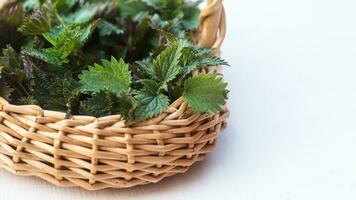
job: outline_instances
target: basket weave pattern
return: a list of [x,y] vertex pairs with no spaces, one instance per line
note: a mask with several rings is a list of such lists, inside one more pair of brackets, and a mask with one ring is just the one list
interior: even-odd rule
[[[28,176],[36,176],[58,186],[68,187],[79,186],[88,190],[97,190],[107,188],[124,188],[151,183],[155,183],[166,177],[179,173],[184,173],[196,162],[202,160],[208,152],[212,151],[219,133],[226,125],[226,120],[229,114],[226,107],[220,113],[199,115],[192,112],[182,98],[175,101],[166,111],[156,118],[140,123],[126,124],[119,115],[98,118],[87,116],[74,116],[68,119],[65,113],[43,110],[39,107],[32,105],[18,106],[10,104],[0,97],[0,167],[5,169],[17,175]],[[219,55],[219,49],[224,39],[226,30],[225,12],[221,0],[208,0],[206,8],[202,10],[200,20],[201,25],[198,36],[198,45],[215,48],[215,54]],[[220,71],[219,67],[210,67],[194,73],[216,73]]]

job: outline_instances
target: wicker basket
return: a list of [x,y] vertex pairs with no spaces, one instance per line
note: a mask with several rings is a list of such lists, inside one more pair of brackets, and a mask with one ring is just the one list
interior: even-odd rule
[[[28,176],[37,176],[57,186],[70,187],[79,186],[88,190],[97,190],[107,188],[124,188],[151,183],[156,183],[166,177],[185,172],[196,162],[203,160],[206,154],[213,150],[218,134],[226,125],[226,120],[229,114],[226,107],[221,113],[199,115],[192,112],[181,97],[177,100],[162,114],[156,118],[144,122],[127,125],[119,115],[100,118],[85,116],[76,116],[66,119],[65,113],[43,110],[39,106],[29,105],[19,106],[10,104],[0,97],[0,167],[5,169],[17,175]],[[222,0],[208,0],[206,8],[202,10],[200,20],[201,25],[198,37],[198,45],[215,48],[215,54],[219,55],[219,49],[224,39],[226,28],[225,15]],[[194,73],[215,73],[220,71],[219,67],[210,67]]]

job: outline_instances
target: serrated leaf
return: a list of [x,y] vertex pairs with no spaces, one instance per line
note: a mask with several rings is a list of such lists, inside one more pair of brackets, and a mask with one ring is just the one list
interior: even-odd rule
[[[58,9],[63,12],[67,12],[75,6],[78,1],[79,3],[79,0],[51,0],[53,4],[55,4]],[[44,0],[40,0],[42,1]]]
[[14,90],[14,89],[9,86],[5,81],[6,80],[0,79],[0,97],[2,97],[8,100],[11,100],[10,97]]
[[135,110],[137,107],[137,102],[132,96],[128,95],[123,95],[119,97],[118,102],[119,100],[118,105],[117,107],[118,111],[123,118],[125,120],[129,122],[133,121],[135,118]]
[[40,49],[39,50],[28,48],[24,49],[23,52],[25,54],[51,64],[61,65],[69,62],[70,61],[66,58],[76,50],[84,46],[84,45],[88,40],[90,36],[94,30],[98,21],[93,22],[87,25],[63,25],[57,26],[53,28],[48,32],[44,33],[43,37],[54,46],[50,48]]
[[98,27],[100,30],[99,34],[101,35],[99,36],[105,36],[114,35],[112,34],[118,35],[124,33],[124,30],[116,25],[111,23],[107,21],[101,21],[101,23],[99,23]]
[[159,82],[149,79],[141,79],[143,80],[139,80],[139,84],[140,82],[143,86],[143,90],[151,93],[156,94],[160,93],[161,90],[167,91],[167,83],[163,82]]
[[117,108],[117,104],[118,100],[116,96],[106,92],[100,92],[96,94],[94,94],[89,98],[81,102],[80,107],[80,114],[85,115],[89,115],[98,117],[102,116],[106,116],[116,114],[115,109]]
[[45,49],[39,50],[28,48],[27,48],[22,51],[23,54],[33,57],[37,59],[45,62],[51,64],[61,65],[69,62],[69,60],[63,57],[61,57],[61,50],[56,49],[52,48]]
[[78,103],[78,98],[80,94],[79,85],[76,80],[72,79],[72,74],[68,73],[60,77],[52,74],[48,74],[36,68],[33,73],[34,75],[34,87],[33,95],[38,102],[42,106],[46,109],[52,109],[54,110],[70,112],[76,109],[77,101]]
[[82,85],[82,91],[87,92],[93,92],[95,93],[106,90],[111,92],[119,96],[128,90],[130,86],[131,82],[131,73],[127,64],[121,59],[118,62],[113,56],[110,61],[106,60],[102,60],[102,65],[96,64],[93,66],[89,67],[89,70],[85,71],[79,76],[80,82]]
[[93,19],[97,11],[97,7],[93,6],[85,6],[64,17],[65,21],[68,23],[76,23],[78,24],[88,22]]
[[81,26],[81,29],[78,31],[82,34],[81,35],[78,46],[75,47],[78,48],[82,48],[88,41],[90,37],[96,28],[100,21],[99,19],[94,21],[90,23],[89,23],[86,25]]
[[181,63],[182,67],[181,74],[184,76],[188,75],[189,73],[198,68],[222,65],[229,65],[227,62],[219,57],[211,55],[212,49],[206,48],[199,48],[192,45],[185,47],[182,52],[182,56]]
[[182,54],[182,52],[181,52],[183,48],[180,42],[176,41],[169,44],[164,51],[163,51],[154,59],[153,64],[153,71],[156,79],[167,83],[175,78],[177,74],[178,74],[180,70],[179,61]]
[[120,9],[121,16],[124,18],[131,16],[133,17],[134,16],[140,12],[140,11],[147,10],[147,6],[144,2],[140,1],[130,0],[132,1],[122,0],[117,0],[119,9]]
[[49,31],[51,29],[52,25],[56,23],[56,19],[57,11],[55,7],[54,7],[50,4],[44,4],[41,8],[35,11],[31,14],[25,17],[23,24],[20,26],[18,30],[25,35],[40,35],[44,33]]
[[0,58],[0,66],[9,71],[13,71],[13,69],[22,69],[22,63],[20,57],[12,47],[13,46],[7,45],[7,47],[1,50],[3,55]]
[[18,54],[10,45],[6,45],[8,46],[2,50],[3,55],[0,58],[0,68],[2,68],[2,73],[5,74],[15,77],[18,81],[22,81],[25,77],[26,76],[24,71],[23,64],[20,54]]
[[139,103],[139,105],[136,111],[136,116],[138,120],[142,120],[154,117],[165,111],[168,108],[169,104],[169,99],[166,95],[160,94],[154,94],[147,92],[141,91],[137,96],[136,94],[136,98]]
[[200,10],[198,7],[202,0],[198,0],[200,1],[196,1],[186,2],[181,8],[184,14],[182,21],[182,24],[186,30],[190,31],[196,29],[199,25],[199,16],[201,11]]
[[226,88],[227,84],[223,82],[221,78],[219,78],[214,74],[200,74],[185,81],[183,97],[187,102],[194,112],[200,113],[211,112],[216,112],[220,111],[222,106],[225,104],[228,91]]
[[26,97],[21,97],[17,102],[18,105],[37,105],[38,103],[38,102],[33,96],[30,96]]
[[40,0],[25,0],[23,4],[23,7],[26,13],[27,12],[32,11],[40,8],[41,3]]

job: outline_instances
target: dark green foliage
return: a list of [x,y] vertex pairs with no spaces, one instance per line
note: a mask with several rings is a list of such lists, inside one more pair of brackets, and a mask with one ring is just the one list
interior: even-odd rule
[[12,93],[13,93],[14,89],[9,86],[5,81],[4,79],[0,79],[0,96],[6,99],[11,100],[10,98]]
[[13,3],[13,2],[11,3],[7,3],[2,9],[0,13],[0,49],[5,48],[6,45],[10,43],[16,48],[20,46],[23,39],[22,35],[17,31],[17,27],[22,24],[23,17],[23,13],[22,4]]
[[51,29],[47,32],[42,34],[45,39],[53,46],[49,48],[44,48],[39,50],[30,48],[24,50],[22,54],[28,55],[45,62],[51,64],[61,65],[70,62],[67,58],[70,54],[79,49],[83,47],[86,42],[88,41],[98,22],[98,21],[85,25],[77,25],[73,24],[69,25],[63,25],[57,26]]
[[225,83],[214,74],[191,77],[191,72],[201,67],[220,65],[228,65],[222,58],[211,56],[212,49],[200,48],[190,43],[193,30],[198,26],[199,18],[198,2],[186,2],[182,0],[118,0],[114,1],[84,0],[21,0],[7,5],[0,14],[0,74],[0,96],[16,104],[35,104],[47,109],[66,112],[68,117],[75,114],[101,116],[120,114],[125,120],[133,122],[155,117],[164,112],[173,101],[182,96],[193,110],[199,113],[208,112],[217,112],[225,102],[227,92]]
[[18,30],[25,35],[40,35],[47,32],[51,29],[52,25],[56,23],[57,19],[57,11],[55,7],[50,4],[43,4],[41,8],[35,11],[29,15],[25,17],[25,18],[22,25],[20,26]]
[[100,93],[93,94],[92,97],[88,98],[80,103],[80,111],[82,114],[94,116],[98,117],[101,116],[105,116],[117,114],[119,112],[118,107],[118,97],[114,94],[107,92],[98,92]]

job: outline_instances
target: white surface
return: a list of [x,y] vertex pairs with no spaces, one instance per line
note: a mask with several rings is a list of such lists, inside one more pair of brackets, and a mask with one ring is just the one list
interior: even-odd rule
[[0,200],[70,200],[88,200],[149,199],[188,200],[202,199],[251,200],[333,200],[337,199],[348,200],[356,199],[356,41],[355,10],[356,4],[355,0],[267,0],[226,0],[229,28],[227,40],[223,49],[224,57],[234,66],[225,70],[226,78],[230,84],[230,107],[232,112],[229,127],[221,136],[216,151],[204,162],[195,167],[188,174],[176,176],[155,185],[144,186],[128,190],[108,190],[97,192],[89,192],[79,189],[65,189],[57,188],[37,179],[20,177],[16,177],[0,169]]

